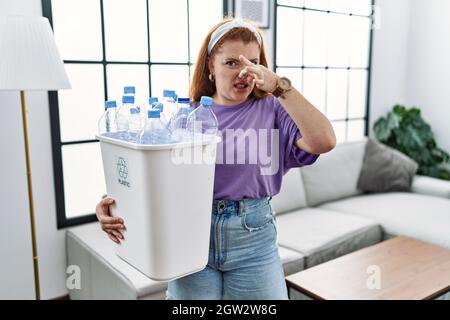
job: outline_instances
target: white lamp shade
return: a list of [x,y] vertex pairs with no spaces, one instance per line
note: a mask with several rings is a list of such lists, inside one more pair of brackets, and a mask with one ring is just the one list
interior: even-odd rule
[[57,49],[51,28],[48,19],[40,16],[0,16],[0,90],[47,90],[70,89],[70,83],[64,67],[64,64]]

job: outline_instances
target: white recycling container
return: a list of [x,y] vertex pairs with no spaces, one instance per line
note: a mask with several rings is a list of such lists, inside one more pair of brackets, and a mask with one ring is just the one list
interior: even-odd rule
[[117,201],[111,206],[111,215],[123,217],[127,229],[124,233],[124,239],[120,245],[115,245],[116,254],[125,261],[152,279],[159,281],[173,280],[201,270],[207,265],[209,249],[211,212],[212,207],[216,152],[217,145],[220,141],[219,137],[194,143],[182,143],[159,145],[142,145],[101,136],[96,136],[100,141],[107,193]]

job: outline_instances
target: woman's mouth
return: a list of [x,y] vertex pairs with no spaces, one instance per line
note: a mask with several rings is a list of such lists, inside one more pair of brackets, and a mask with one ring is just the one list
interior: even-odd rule
[[249,84],[245,82],[241,82],[234,84],[234,88],[238,91],[246,91],[249,86]]

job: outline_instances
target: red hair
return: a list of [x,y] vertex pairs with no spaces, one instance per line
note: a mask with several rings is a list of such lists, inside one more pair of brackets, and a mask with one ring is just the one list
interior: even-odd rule
[[[250,30],[243,27],[233,28],[222,37],[213,48],[210,55],[208,55],[208,46],[213,32],[222,25],[232,20],[232,18],[226,17],[209,31],[201,46],[196,63],[189,94],[191,102],[196,102],[200,101],[201,96],[213,96],[216,91],[215,83],[210,81],[208,77],[210,72],[208,65],[208,58],[213,59],[219,48],[228,40],[241,40],[246,44],[254,41],[258,43],[258,41],[254,33]],[[263,37],[260,31],[258,29],[257,31],[261,37],[259,63],[267,68],[268,66],[267,58],[264,46]],[[269,95],[269,94],[259,89],[255,86],[249,97],[259,99]]]

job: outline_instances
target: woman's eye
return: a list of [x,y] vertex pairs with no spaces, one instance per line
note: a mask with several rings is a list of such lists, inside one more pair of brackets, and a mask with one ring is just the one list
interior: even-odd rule
[[226,65],[233,67],[237,66],[237,62],[235,61],[228,61],[227,60]]

